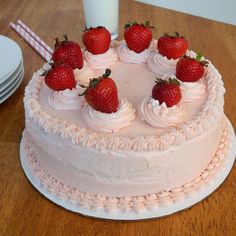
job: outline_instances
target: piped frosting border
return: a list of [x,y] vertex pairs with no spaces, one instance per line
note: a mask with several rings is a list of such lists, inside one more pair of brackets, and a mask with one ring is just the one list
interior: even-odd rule
[[44,83],[44,79],[41,75],[45,67],[49,67],[46,63],[43,68],[37,71],[32,78],[25,90],[24,104],[26,113],[26,118],[28,117],[35,121],[39,126],[43,128],[46,133],[52,133],[66,139],[70,139],[73,144],[78,144],[88,148],[115,150],[129,150],[140,151],[165,150],[173,146],[178,145],[185,141],[190,140],[198,136],[211,129],[219,119],[219,115],[223,115],[223,110],[224,100],[223,95],[225,91],[221,77],[217,69],[209,62],[205,77],[208,94],[207,100],[198,114],[195,118],[167,131],[161,135],[154,135],[137,137],[133,136],[118,136],[112,137],[103,135],[103,134],[94,132],[63,120],[61,120],[53,116],[43,109],[39,102],[39,97],[40,91]]

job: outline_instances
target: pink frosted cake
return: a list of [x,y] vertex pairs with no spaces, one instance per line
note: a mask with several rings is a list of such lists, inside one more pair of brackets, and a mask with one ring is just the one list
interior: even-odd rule
[[[157,205],[161,202],[172,202],[183,193],[189,193],[208,176],[215,171],[215,167],[220,155],[225,147],[225,139],[227,132],[223,107],[224,103],[224,88],[220,74],[210,61],[201,79],[196,82],[180,82],[182,97],[179,103],[170,107],[156,100],[151,96],[157,75],[163,79],[176,77],[176,65],[179,59],[170,59],[158,53],[157,43],[154,39],[144,51],[137,53],[127,47],[126,42],[114,43],[106,52],[96,55],[84,50],[84,60],[82,69],[74,69],[74,74],[77,84],[73,89],[66,89],[62,91],[53,91],[46,84],[42,73],[42,69],[35,73],[25,91],[24,99],[26,126],[23,136],[23,143],[25,155],[35,175],[49,191],[54,192],[62,198],[76,203],[83,207],[91,209],[103,208],[109,210],[134,211],[141,208],[149,209]],[[94,109],[86,101],[83,97],[77,95],[83,90],[78,84],[88,85],[90,79],[102,75],[108,66],[112,72],[110,76],[117,85],[119,97],[119,106],[117,111],[112,113],[103,113]],[[197,56],[192,50],[185,53],[191,57]],[[51,67],[45,64],[44,69]]]

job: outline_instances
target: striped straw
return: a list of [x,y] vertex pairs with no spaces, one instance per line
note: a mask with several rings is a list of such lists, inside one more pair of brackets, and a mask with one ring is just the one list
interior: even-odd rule
[[51,49],[37,34],[36,34],[27,26],[20,20],[18,20],[17,23],[28,33],[40,44],[51,54],[53,53],[52,47]]
[[32,48],[34,48],[36,52],[38,52],[42,57],[44,59],[48,62],[50,62],[52,56],[51,55],[45,48],[41,45],[28,33],[19,25],[13,24],[15,23],[10,22],[10,26],[19,34],[24,38],[24,40],[32,46]]

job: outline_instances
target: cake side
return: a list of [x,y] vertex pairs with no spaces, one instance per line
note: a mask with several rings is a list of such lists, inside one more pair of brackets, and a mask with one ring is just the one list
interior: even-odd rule
[[163,191],[140,196],[126,197],[112,197],[95,194],[95,195],[83,192],[79,189],[70,187],[43,170],[37,160],[36,157],[31,148],[25,133],[23,133],[23,137],[21,145],[21,151],[34,177],[46,191],[56,195],[61,199],[74,203],[80,207],[93,210],[102,209],[108,212],[119,211],[125,212],[130,211],[138,212],[146,209],[150,210],[165,206],[169,206],[173,203],[179,202],[195,195],[197,191],[201,190],[206,187],[206,184],[210,184],[218,175],[218,171],[225,168],[225,164],[228,160],[224,157],[228,155],[229,149],[232,145],[232,139],[234,139],[234,134],[232,130],[228,130],[227,121],[226,117],[224,125],[222,136],[217,149],[209,164],[205,168],[196,178],[178,188],[173,189],[169,191]]
[[106,196],[133,196],[146,194],[154,192],[167,191],[178,187],[197,177],[204,169],[214,155],[222,135],[223,123],[220,118],[211,129],[201,135],[172,148],[162,151],[158,150],[154,151],[99,150],[92,148],[85,148],[80,145],[73,144],[68,140],[62,139],[58,136],[53,134],[47,134],[36,124],[31,120],[26,119],[26,134],[29,140],[30,147],[35,154],[38,161],[42,169],[67,185],[77,188],[84,192],[92,194],[100,194]]

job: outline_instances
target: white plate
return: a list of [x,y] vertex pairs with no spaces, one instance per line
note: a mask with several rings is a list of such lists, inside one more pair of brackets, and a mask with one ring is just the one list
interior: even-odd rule
[[17,43],[10,39],[2,35],[0,35],[0,83],[1,83],[7,79],[17,68],[21,62],[22,58],[22,52],[20,48]]
[[24,77],[24,70],[22,70],[21,74],[19,76],[14,82],[15,83],[11,84],[12,85],[8,87],[7,90],[6,90],[2,93],[0,93],[0,104],[2,103],[14,93],[21,83]]
[[22,68],[23,64],[23,57],[20,63],[16,69],[16,70],[9,74],[8,73],[8,77],[7,75],[4,80],[0,81],[0,88],[6,84],[8,83],[8,82],[12,77],[13,76],[17,74]]
[[171,205],[163,206],[149,210],[144,210],[140,212],[133,212],[135,211],[125,212],[120,211],[114,212],[106,212],[103,208],[96,210],[86,208],[79,205],[79,204],[69,200],[70,199],[62,199],[60,196],[60,190],[56,193],[51,192],[43,181],[35,176],[33,168],[29,160],[25,157],[24,138],[22,138],[20,146],[20,152],[21,164],[26,175],[29,180],[33,186],[47,198],[58,205],[59,205],[68,210],[82,214],[87,216],[106,219],[121,220],[137,220],[153,218],[165,216],[179,211],[188,208],[204,199],[219,187],[223,182],[229,173],[233,165],[235,160],[236,146],[236,141],[234,131],[232,126],[229,119],[227,123],[229,146],[223,159],[224,161],[220,169],[218,169],[214,176],[214,179],[204,179],[204,185],[197,190],[196,193],[188,197],[175,202]]
[[15,88],[15,87],[19,82],[24,73],[23,68],[21,69],[23,70],[21,70],[19,75],[17,77],[16,76],[14,80],[10,85],[5,88],[6,89],[0,92],[0,97],[2,97],[9,93],[9,91],[10,93],[12,89]]
[[0,94],[9,86],[18,78],[19,78],[20,74],[22,73],[23,67],[23,61],[22,61],[16,71],[6,80],[2,83],[0,85]]

